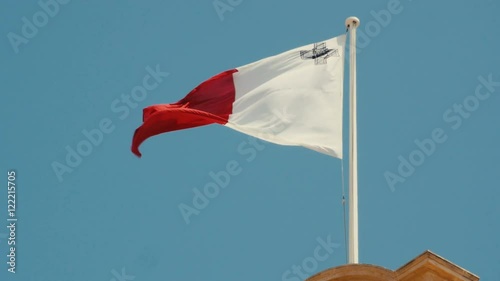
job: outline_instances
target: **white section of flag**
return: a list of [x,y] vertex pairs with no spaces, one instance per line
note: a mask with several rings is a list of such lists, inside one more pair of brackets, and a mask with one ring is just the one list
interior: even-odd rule
[[233,104],[233,109],[226,126],[246,134],[280,145],[301,146],[338,158],[342,158],[342,122],[343,94],[345,35],[342,35],[316,44],[312,44],[301,47],[237,68],[238,72],[233,73],[235,92],[235,100]]

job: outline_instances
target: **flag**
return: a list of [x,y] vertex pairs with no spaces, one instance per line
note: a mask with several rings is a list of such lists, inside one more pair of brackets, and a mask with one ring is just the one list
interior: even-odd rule
[[297,48],[253,63],[223,72],[205,81],[191,91],[187,96],[175,103],[149,106],[143,110],[143,124],[133,133],[132,152],[140,157],[139,146],[149,137],[168,132],[212,124],[220,124],[248,135],[276,144],[294,146],[302,146],[338,158],[342,158],[342,114],[345,35]]

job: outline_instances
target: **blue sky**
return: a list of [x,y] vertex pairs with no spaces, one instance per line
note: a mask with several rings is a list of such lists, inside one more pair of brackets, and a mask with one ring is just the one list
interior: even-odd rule
[[[324,269],[346,263],[342,213],[340,160],[298,147],[286,147],[260,142],[253,146],[246,135],[215,125],[163,135],[150,139],[142,146],[143,158],[137,159],[129,150],[134,129],[141,123],[142,108],[151,104],[175,102],[211,75],[290,49],[345,33],[344,20],[353,14],[361,19],[358,60],[359,182],[360,202],[360,261],[395,269],[428,249],[479,275],[482,280],[500,280],[500,188],[500,111],[499,0],[451,1],[298,1],[230,0],[180,1],[62,1],[58,2],[3,1],[0,6],[2,108],[0,112],[1,170],[6,184],[8,171],[16,170],[16,274],[7,271],[7,227],[0,228],[0,280],[72,281],[96,280],[298,280]],[[227,169],[228,163],[237,164],[240,172],[230,178],[229,184],[187,223],[179,211],[180,204],[193,205],[194,190],[214,181],[210,175]],[[124,101],[152,70],[160,73],[155,87],[135,102]],[[7,185],[0,192],[1,224],[7,224]],[[56,162],[67,167],[62,176],[53,171]],[[79,147],[87,156],[65,158]],[[237,152],[240,145],[253,149],[251,155]],[[311,260],[318,246],[324,258]]]

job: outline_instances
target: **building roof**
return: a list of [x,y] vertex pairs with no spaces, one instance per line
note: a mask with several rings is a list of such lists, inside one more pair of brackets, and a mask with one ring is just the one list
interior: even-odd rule
[[358,264],[350,264],[328,269],[311,277],[306,281],[342,281],[344,280],[355,281],[425,281],[429,280],[436,281],[478,281],[479,277],[464,269],[439,256],[430,251],[426,251],[401,267],[394,271],[376,265]]

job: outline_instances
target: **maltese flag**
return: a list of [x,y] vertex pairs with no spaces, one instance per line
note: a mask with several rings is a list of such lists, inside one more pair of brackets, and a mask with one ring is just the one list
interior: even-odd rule
[[155,105],[145,108],[143,112],[143,123],[134,133],[131,152],[140,157],[139,146],[149,137],[168,132],[216,123],[269,142],[282,145],[301,146],[338,158],[342,158],[342,120],[344,55],[346,35],[342,35],[325,41],[300,47],[250,64],[223,72],[203,82],[177,103]]

